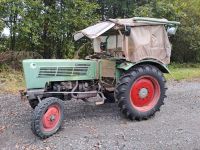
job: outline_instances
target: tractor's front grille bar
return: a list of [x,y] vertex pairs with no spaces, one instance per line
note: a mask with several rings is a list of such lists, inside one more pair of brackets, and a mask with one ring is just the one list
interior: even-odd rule
[[51,77],[60,76],[58,77],[65,76],[81,76],[79,75],[83,76],[88,74],[87,73],[89,66],[76,66],[74,67],[40,67],[39,73],[38,76],[40,78]]

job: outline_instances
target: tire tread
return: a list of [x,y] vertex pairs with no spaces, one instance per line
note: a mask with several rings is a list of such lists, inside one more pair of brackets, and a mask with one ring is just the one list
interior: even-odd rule
[[[138,121],[142,120],[146,120],[154,115],[156,111],[159,111],[161,106],[164,105],[164,98],[168,97],[165,94],[167,89],[166,84],[166,80],[164,77],[162,72],[157,68],[151,65],[140,65],[140,66],[133,68],[128,72],[121,77],[118,82],[116,86],[115,95],[115,97],[118,102],[118,106],[123,114],[128,118],[132,120],[138,120]],[[143,115],[142,116],[140,112],[132,111],[132,106],[131,106],[126,102],[129,100],[127,100],[125,92],[127,90],[130,83],[131,82],[123,82],[126,81],[136,78],[137,75],[140,74],[146,74],[144,73],[149,72],[156,75],[161,80],[164,85],[164,87],[161,95],[157,106],[152,109],[151,108],[151,113],[150,113]]]

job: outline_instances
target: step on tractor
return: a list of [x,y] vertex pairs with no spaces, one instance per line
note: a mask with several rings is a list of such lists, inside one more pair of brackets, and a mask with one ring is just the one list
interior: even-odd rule
[[23,60],[23,67],[26,84],[26,91],[21,94],[29,101],[30,106],[34,109],[31,127],[34,134],[42,138],[46,138],[57,132],[61,126],[64,116],[64,106],[63,102],[73,99],[87,102],[88,98],[97,97],[98,101],[92,102],[97,105],[117,102],[120,110],[125,116],[131,120],[146,120],[155,114],[164,103],[167,88],[164,73],[169,73],[167,66],[170,62],[171,50],[170,37],[174,36],[180,23],[173,21],[169,21],[166,19],[135,17],[124,19],[111,19],[100,22],[83,30],[79,31],[74,34],[74,40],[76,41],[84,37],[90,40],[93,46],[94,53],[87,56],[84,60],[80,59],[31,59]]

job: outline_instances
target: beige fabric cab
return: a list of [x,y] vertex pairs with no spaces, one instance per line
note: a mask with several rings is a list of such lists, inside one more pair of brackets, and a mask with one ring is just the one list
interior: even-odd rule
[[[170,64],[171,49],[171,45],[169,41],[167,33],[164,25],[167,20],[165,19],[160,19],[160,22],[142,22],[134,21],[134,17],[129,19],[111,19],[108,21],[102,22],[78,32],[74,35],[75,41],[85,36],[89,37],[87,38],[93,39],[94,51],[97,53],[101,52],[100,45],[101,42],[105,42],[107,38],[107,50],[114,52],[113,55],[117,51],[122,51],[123,55],[127,61],[136,62],[140,61],[143,59],[149,58],[156,59],[160,61],[165,64]],[[122,34],[121,30],[128,26],[131,27],[131,31],[130,36],[126,36]],[[117,31],[117,35],[112,35],[108,37],[109,34],[105,36],[106,31],[113,29]]]
[[129,37],[128,38],[128,49],[126,55],[127,60],[135,62],[139,61],[146,58],[150,58],[157,59],[166,64],[169,64],[170,62],[171,50],[171,46],[165,29],[163,25],[158,25],[154,26],[144,26],[134,27],[131,29],[131,33]]

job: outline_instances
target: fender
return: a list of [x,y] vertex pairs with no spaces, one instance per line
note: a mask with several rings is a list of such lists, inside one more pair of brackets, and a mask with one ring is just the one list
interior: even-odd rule
[[120,64],[117,68],[117,69],[121,69],[127,71],[131,68],[134,67],[138,66],[139,65],[148,64],[152,65],[156,67],[161,71],[164,73],[166,73],[171,74],[168,68],[167,69],[167,65],[166,65],[161,62],[157,60],[151,59],[146,60],[148,59],[144,60],[142,60],[136,63],[128,62],[124,62]]

